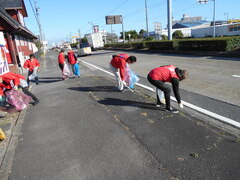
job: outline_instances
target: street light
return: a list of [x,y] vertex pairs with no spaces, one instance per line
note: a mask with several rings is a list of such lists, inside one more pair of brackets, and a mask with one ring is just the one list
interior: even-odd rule
[[[216,10],[215,11],[216,7],[215,1],[217,0],[211,0],[214,2],[213,13],[213,37],[215,37],[215,31],[216,33],[215,28],[215,22]],[[198,3],[201,4],[207,4],[208,2],[208,0],[198,0]]]

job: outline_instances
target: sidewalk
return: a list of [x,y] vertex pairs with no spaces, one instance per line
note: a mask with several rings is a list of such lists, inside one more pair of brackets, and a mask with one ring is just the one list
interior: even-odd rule
[[[2,141],[0,141],[0,170],[1,168],[2,162],[5,155],[7,149],[11,140],[12,136],[13,133],[17,124],[19,117],[25,113],[27,109],[23,110],[22,112],[18,112],[13,109],[7,110],[5,109],[7,108],[0,107],[0,128],[2,129],[6,136],[6,139]],[[42,57],[40,57],[40,52],[37,52],[36,57],[40,62],[42,61]],[[24,74],[25,78],[27,75],[28,74]],[[32,84],[30,87],[31,90],[32,86]],[[31,107],[30,105],[28,108]]]

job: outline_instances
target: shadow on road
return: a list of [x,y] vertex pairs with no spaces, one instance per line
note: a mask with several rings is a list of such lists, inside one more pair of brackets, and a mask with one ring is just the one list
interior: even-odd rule
[[39,83],[52,83],[62,81],[62,78],[60,77],[40,77],[39,79]]
[[164,111],[164,106],[160,107],[156,107],[155,104],[151,103],[135,101],[130,100],[126,100],[114,98],[105,98],[104,100],[100,100],[98,101],[100,104],[107,105],[121,106],[125,106],[141,108],[147,109]]
[[67,89],[78,91],[82,91],[87,92],[91,91],[98,92],[118,92],[119,94],[119,91],[117,91],[113,90],[113,86],[94,86],[90,87],[71,87]]

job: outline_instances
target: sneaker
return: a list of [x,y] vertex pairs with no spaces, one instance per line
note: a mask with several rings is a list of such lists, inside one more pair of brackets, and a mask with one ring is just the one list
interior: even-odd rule
[[39,85],[39,82],[36,82],[36,85]]
[[160,107],[165,105],[162,103],[158,103],[157,102],[156,107]]
[[32,103],[33,106],[37,105],[40,101],[37,99],[36,101]]
[[176,113],[180,112],[178,110],[174,109],[171,107],[170,108],[166,108],[165,111],[167,112]]

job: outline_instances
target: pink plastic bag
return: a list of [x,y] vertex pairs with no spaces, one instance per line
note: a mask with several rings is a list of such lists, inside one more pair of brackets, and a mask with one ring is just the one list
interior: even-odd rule
[[25,109],[31,100],[32,99],[31,97],[27,95],[22,92],[18,91],[16,91],[12,89],[13,90],[8,91],[5,93],[7,98],[7,100],[11,105],[15,106],[15,107],[17,111],[21,111],[21,110]]

